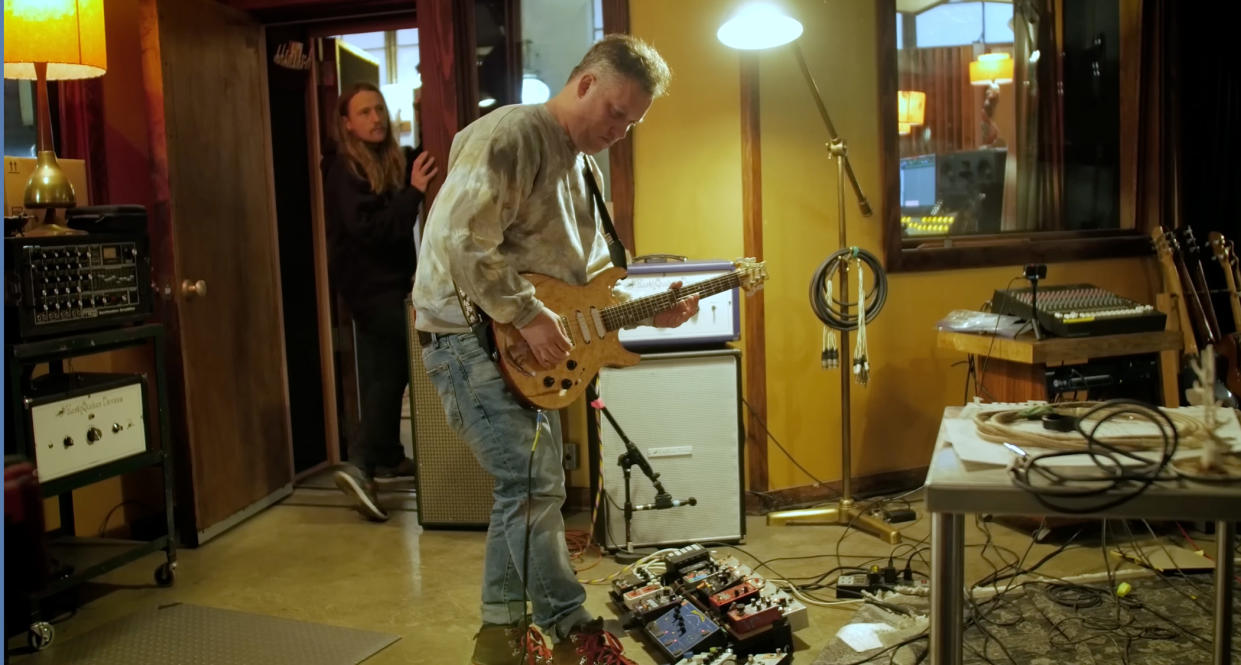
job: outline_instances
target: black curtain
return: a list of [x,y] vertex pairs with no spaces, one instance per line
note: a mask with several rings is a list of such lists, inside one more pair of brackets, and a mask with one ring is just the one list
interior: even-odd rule
[[[1241,196],[1241,169],[1237,166],[1241,148],[1241,71],[1237,64],[1231,22],[1195,3],[1168,2],[1170,53],[1175,62],[1169,69],[1168,97],[1174,105],[1172,121],[1178,147],[1175,163],[1179,176],[1174,205],[1179,208],[1179,226],[1191,227],[1196,238],[1204,244],[1210,232],[1218,232],[1235,241],[1241,238],[1241,208],[1236,200]],[[1209,287],[1221,327],[1225,331],[1237,331],[1228,303],[1223,271],[1214,259],[1210,247],[1202,247]]]

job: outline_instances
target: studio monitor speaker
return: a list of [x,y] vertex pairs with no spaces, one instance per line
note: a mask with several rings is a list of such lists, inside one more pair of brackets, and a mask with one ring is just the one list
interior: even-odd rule
[[[695,542],[738,542],[744,537],[743,454],[744,437],[741,418],[740,353],[732,348],[722,350],[644,354],[639,365],[623,369],[603,369],[599,376],[599,394],[612,416],[648,461],[673,499],[695,498],[698,505],[635,512],[631,523],[631,542],[635,546],[661,546]],[[625,545],[624,516],[615,506],[624,506],[624,476],[617,460],[626,449],[615,429],[600,415],[600,448],[605,508],[601,512],[602,530],[600,537],[606,546],[620,548]],[[650,481],[636,465],[631,471],[631,497],[636,506],[655,502],[655,491]]]
[[416,465],[416,494],[419,524],[425,527],[487,528],[493,501],[493,480],[478,463],[469,447],[449,426],[440,397],[426,373],[422,360],[422,351],[414,325],[414,314],[411,304],[406,300],[410,368],[410,393],[414,457]]

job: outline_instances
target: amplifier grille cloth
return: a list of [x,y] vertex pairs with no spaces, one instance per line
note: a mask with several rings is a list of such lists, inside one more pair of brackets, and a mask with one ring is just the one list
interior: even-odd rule
[[[696,498],[699,505],[635,513],[632,522],[632,539],[635,546],[668,545],[707,541],[738,542],[744,535],[743,499],[741,488],[743,438],[739,422],[739,352],[732,350],[704,352],[645,354],[638,366],[622,369],[605,368],[600,372],[599,393],[631,441],[644,453],[674,499]],[[616,461],[626,448],[610,424],[600,416],[604,488],[618,506],[624,502],[623,473]],[[652,503],[656,497],[652,484],[638,467],[632,468],[632,500],[635,505]],[[624,513],[611,508],[607,513],[608,544],[624,545]]]
[[414,315],[407,302],[410,352],[410,394],[414,436],[414,447],[417,470],[417,496],[419,507],[419,523],[424,526],[475,526],[484,528],[488,525],[493,502],[493,480],[477,462],[467,444],[456,435],[448,424],[440,397],[427,375],[422,360],[422,351],[413,325]]

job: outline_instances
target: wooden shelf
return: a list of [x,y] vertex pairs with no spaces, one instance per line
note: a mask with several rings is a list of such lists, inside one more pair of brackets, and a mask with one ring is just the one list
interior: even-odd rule
[[1090,359],[1160,352],[1183,348],[1179,331],[1165,331],[1071,338],[1049,337],[1037,341],[1029,332],[1010,339],[983,334],[964,333],[940,330],[937,336],[937,344],[939,348],[1027,364],[1041,364],[1085,361]]

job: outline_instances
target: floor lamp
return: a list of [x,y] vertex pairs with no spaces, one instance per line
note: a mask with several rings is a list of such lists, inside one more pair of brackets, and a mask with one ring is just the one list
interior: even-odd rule
[[[802,24],[769,4],[756,2],[744,6],[718,30],[717,37],[725,45],[735,49],[752,50],[766,49],[789,44],[795,57],[829,135],[827,146],[832,159],[836,163],[838,199],[837,217],[840,248],[848,247],[845,220],[845,182],[850,183],[863,216],[871,216],[872,209],[861,189],[848,158],[846,143],[838,135],[797,41],[802,32]],[[895,544],[901,541],[900,532],[881,520],[862,512],[853,500],[851,492],[851,429],[850,372],[847,360],[850,356],[849,332],[842,330],[840,352],[842,487],[841,497],[834,506],[773,512],[768,515],[768,524],[828,524],[852,526]],[[842,294],[848,294],[847,261],[840,261],[839,281]],[[859,302],[859,316],[865,316],[865,303]]]

